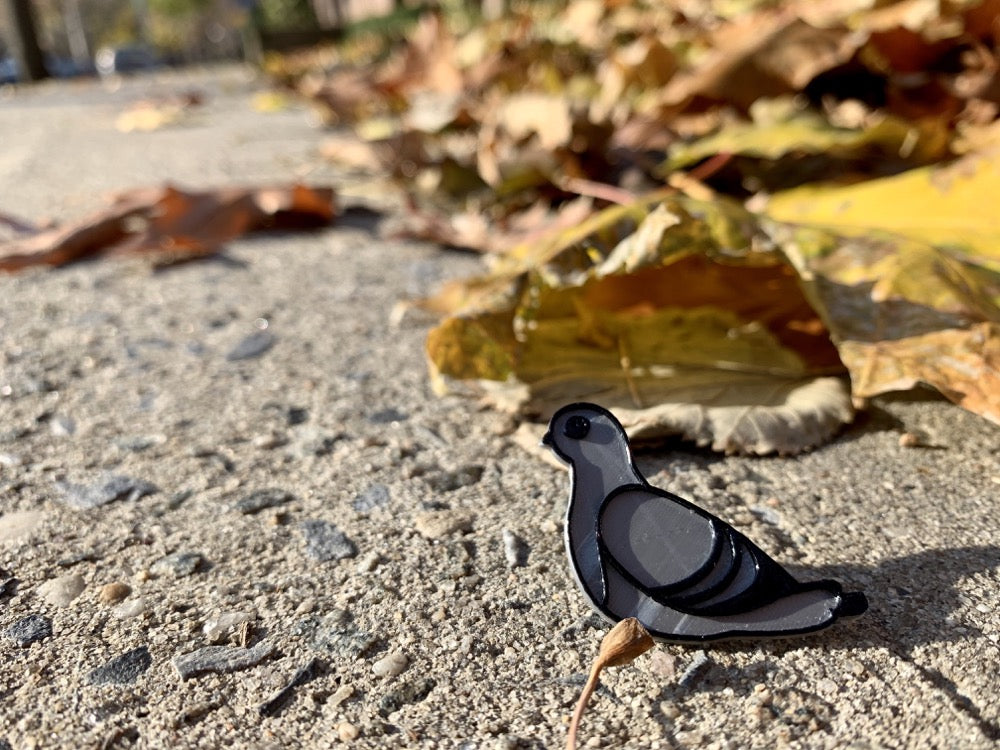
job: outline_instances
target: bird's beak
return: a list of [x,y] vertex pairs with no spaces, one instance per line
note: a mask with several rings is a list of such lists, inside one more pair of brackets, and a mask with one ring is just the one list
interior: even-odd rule
[[547,431],[543,436],[541,440],[541,445],[545,446],[552,447],[554,443],[553,438],[551,431]]

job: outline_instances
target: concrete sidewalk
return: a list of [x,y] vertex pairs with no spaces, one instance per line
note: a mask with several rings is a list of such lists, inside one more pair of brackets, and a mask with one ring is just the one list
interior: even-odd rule
[[[561,747],[568,718],[604,631],[568,575],[560,533],[569,477],[514,445],[512,421],[468,401],[429,394],[422,345],[430,321],[410,315],[394,326],[389,314],[397,300],[427,293],[443,280],[478,271],[478,259],[423,244],[380,240],[372,224],[355,220],[324,231],[252,238],[232,244],[224,256],[155,272],[138,260],[106,260],[0,278],[0,635],[0,748],[193,747]],[[873,606],[863,617],[799,640],[698,649],[666,645],[606,674],[580,729],[589,747],[935,747],[988,748],[1000,742],[1000,615],[995,604],[1000,576],[1000,430],[933,397],[882,399],[834,444],[797,458],[725,458],[678,443],[637,457],[645,476],[731,522],[794,572],[837,579],[866,592]],[[241,69],[222,69],[135,80],[109,92],[95,82],[56,83],[0,96],[0,211],[30,219],[76,217],[99,206],[104,191],[175,180],[188,187],[338,178],[315,154],[322,136],[300,107],[264,115],[249,104],[256,85]],[[113,122],[124,105],[150,91],[177,92],[190,86],[207,91],[207,103],[187,124],[150,133],[119,134]],[[525,565],[511,568],[502,541],[505,528],[524,541]],[[901,433],[926,432],[933,448],[901,447]],[[103,492],[119,499],[81,510]],[[108,474],[131,479],[107,487]]]

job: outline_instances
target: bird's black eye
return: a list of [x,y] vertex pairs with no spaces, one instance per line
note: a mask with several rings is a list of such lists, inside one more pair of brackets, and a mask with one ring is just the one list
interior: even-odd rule
[[585,417],[577,415],[569,418],[565,423],[563,431],[566,436],[573,439],[579,440],[583,438],[588,434],[590,427],[590,421]]

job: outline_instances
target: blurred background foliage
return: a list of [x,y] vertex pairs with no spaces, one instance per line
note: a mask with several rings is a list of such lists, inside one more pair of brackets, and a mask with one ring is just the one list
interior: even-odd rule
[[[249,26],[265,32],[305,31],[336,28],[406,10],[411,4],[399,0],[34,0],[31,4],[35,17],[39,44],[49,58],[73,60],[82,66],[102,47],[144,44],[154,49],[162,60],[175,63],[238,58],[242,55],[242,35]],[[0,57],[10,54],[13,45],[10,26],[0,14]]]

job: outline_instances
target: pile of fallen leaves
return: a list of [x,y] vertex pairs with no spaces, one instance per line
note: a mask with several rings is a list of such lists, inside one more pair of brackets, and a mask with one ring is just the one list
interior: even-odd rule
[[[510,15],[490,23],[459,21],[432,13],[423,17],[401,48],[388,50],[369,37],[343,49],[272,61],[271,73],[315,102],[329,123],[348,124],[365,144],[369,160],[387,169],[412,200],[411,230],[435,240],[483,250],[504,251],[526,231],[546,225],[561,208],[577,220],[583,211],[573,199],[580,195],[615,203],[721,154],[725,162],[711,165],[713,189],[740,197],[783,189],[818,180],[871,178],[938,161],[997,140],[997,17],[1000,1],[972,2],[841,0],[834,2],[626,2],[622,0],[573,0],[569,2],[513,3]],[[345,158],[358,163],[359,150],[344,148]]]
[[368,43],[272,66],[275,75],[319,104],[327,122],[350,126],[354,141],[338,136],[327,156],[382,167],[407,197],[410,234],[489,252],[489,274],[450,286],[427,305],[447,316],[427,339],[432,373],[441,390],[473,386],[508,407],[543,416],[567,400],[587,398],[615,408],[633,436],[678,433],[725,451],[792,452],[827,440],[867,397],[924,383],[978,414],[1000,423],[1000,220],[991,205],[1000,183],[1000,1],[846,0],[784,2],[574,0],[517,4],[497,22],[468,24],[429,13],[399,49]]

